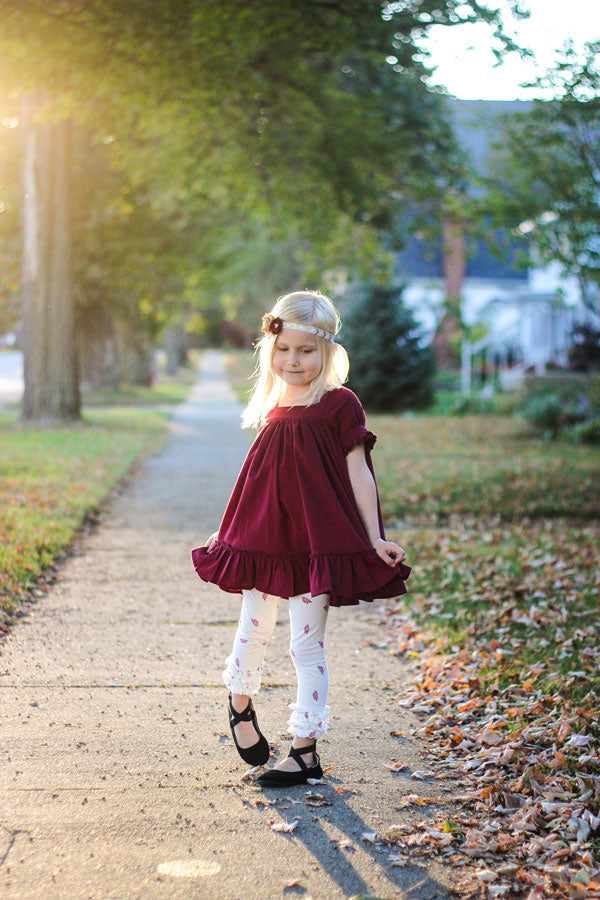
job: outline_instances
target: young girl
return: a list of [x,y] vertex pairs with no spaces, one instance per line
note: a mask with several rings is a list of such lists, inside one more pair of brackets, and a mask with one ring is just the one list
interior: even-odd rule
[[242,418],[242,427],[254,426],[259,429],[238,477],[218,531],[191,554],[199,578],[218,585],[223,591],[242,594],[241,614],[232,649],[222,675],[229,692],[230,725],[237,750],[247,763],[260,766],[269,759],[269,745],[259,729],[251,696],[259,691],[266,646],[275,626],[280,599],[288,598],[291,627],[290,651],[298,679],[297,695],[288,724],[293,742],[287,758],[257,777],[260,785],[287,786],[323,776],[315,740],[328,730],[328,674],[324,644],[328,609],[404,594],[411,567],[402,563],[406,551],[386,538],[370,452],[377,438],[366,428],[364,411],[356,395],[342,384],[347,380],[349,365],[346,351],[334,339],[341,326],[339,315],[331,300],[317,292],[303,291],[282,296],[262,321],[257,382]]

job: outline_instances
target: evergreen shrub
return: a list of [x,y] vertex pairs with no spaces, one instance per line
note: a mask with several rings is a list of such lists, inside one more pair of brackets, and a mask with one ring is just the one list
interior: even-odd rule
[[344,316],[340,340],[347,350],[350,360],[350,372],[347,386],[357,394],[365,407],[376,412],[424,409],[432,405],[434,398],[433,384],[436,368],[432,349],[422,344],[422,332],[411,311],[406,308],[402,299],[403,287],[385,287],[363,282],[354,289],[350,307]]

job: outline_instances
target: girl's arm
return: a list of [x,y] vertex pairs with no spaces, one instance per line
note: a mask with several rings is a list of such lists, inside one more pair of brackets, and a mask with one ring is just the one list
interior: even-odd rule
[[378,518],[376,485],[366,461],[364,442],[359,442],[346,456],[347,467],[354,495],[360,515],[372,545],[378,554],[388,565],[393,566],[402,561],[406,556],[405,551],[394,542],[386,541],[381,537]]

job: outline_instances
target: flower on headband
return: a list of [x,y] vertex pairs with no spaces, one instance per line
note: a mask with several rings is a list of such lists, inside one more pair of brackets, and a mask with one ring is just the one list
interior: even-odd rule
[[283,326],[283,320],[279,317],[275,317],[271,314],[267,314],[262,317],[262,325],[261,330],[267,334],[269,333],[278,334],[281,330]]

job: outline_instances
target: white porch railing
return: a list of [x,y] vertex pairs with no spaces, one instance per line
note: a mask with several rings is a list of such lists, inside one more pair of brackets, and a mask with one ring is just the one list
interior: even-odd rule
[[[472,357],[483,350],[485,351],[484,360],[486,372],[490,372],[492,368],[491,362],[492,354],[500,357],[499,374],[503,388],[509,388],[515,385],[520,380],[526,364],[507,365],[509,349],[499,345],[498,334],[493,336],[488,335],[476,342],[462,341],[461,348],[461,393],[470,395],[472,387]],[[486,383],[487,393],[494,393],[493,380]],[[501,336],[506,339],[511,332],[515,333],[516,329],[511,329]],[[501,364],[504,356],[504,368]],[[513,346],[518,343],[515,339]]]

